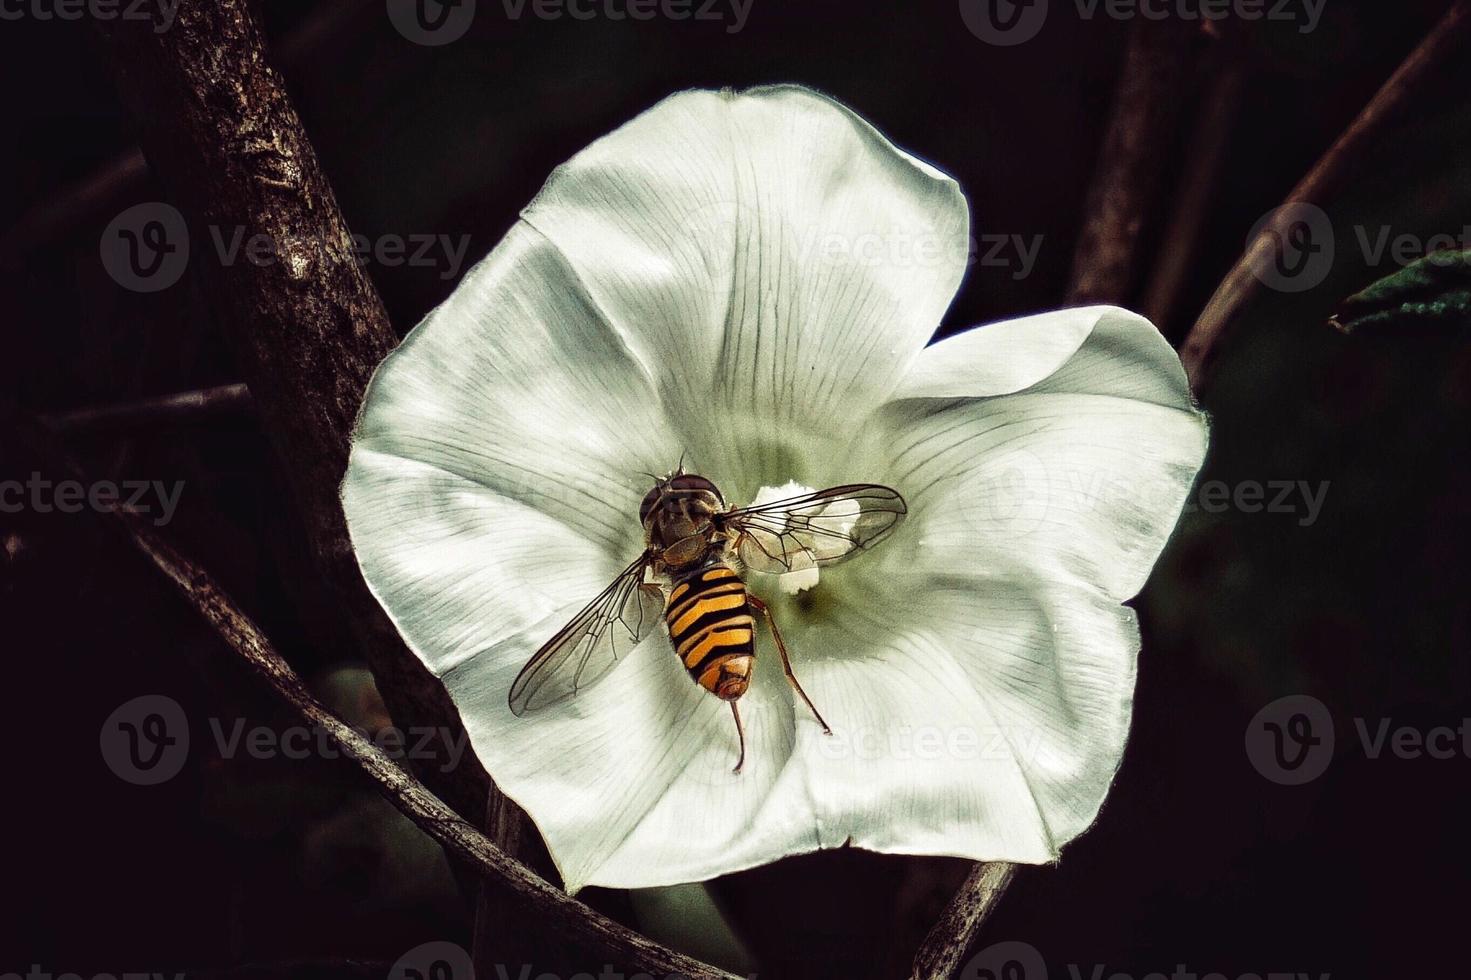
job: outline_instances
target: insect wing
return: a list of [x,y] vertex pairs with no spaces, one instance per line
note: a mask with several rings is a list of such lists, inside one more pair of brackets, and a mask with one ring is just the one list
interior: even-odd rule
[[839,563],[879,543],[908,512],[903,497],[890,487],[873,484],[856,484],[837,487],[727,512],[725,522],[737,532],[736,554],[745,566],[754,570],[778,574]]
[[613,582],[554,635],[525,665],[511,686],[508,704],[517,716],[567,699],[606,674],[622,656],[632,650],[660,618],[663,594],[657,585],[644,583],[644,573],[650,562],[646,553],[620,573]]

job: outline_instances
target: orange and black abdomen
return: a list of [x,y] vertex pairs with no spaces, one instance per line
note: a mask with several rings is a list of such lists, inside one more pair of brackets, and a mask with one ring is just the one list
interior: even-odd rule
[[747,690],[754,654],[754,618],[748,602],[745,584],[733,569],[716,561],[675,579],[666,603],[665,616],[674,648],[694,680],[707,690],[725,700],[736,700]]

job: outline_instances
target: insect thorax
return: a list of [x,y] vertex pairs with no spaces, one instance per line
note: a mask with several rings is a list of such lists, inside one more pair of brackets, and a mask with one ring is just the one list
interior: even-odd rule
[[672,571],[698,568],[717,557],[721,535],[714,518],[727,509],[719,489],[710,481],[694,474],[675,474],[657,483],[646,495],[640,509],[640,516],[649,546],[659,552],[662,560]]

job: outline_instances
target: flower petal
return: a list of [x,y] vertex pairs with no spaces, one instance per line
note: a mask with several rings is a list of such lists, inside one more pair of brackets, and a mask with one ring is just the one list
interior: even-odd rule
[[825,736],[802,704],[793,701],[774,652],[763,642],[755,682],[741,705],[751,756],[739,777],[727,773],[732,737],[726,712],[704,712],[709,725],[686,734],[703,742],[648,815],[589,880],[612,888],[708,878],[817,849],[851,845],[887,853],[952,855],[974,859],[1045,863],[1093,821],[1117,767],[1129,721],[1139,634],[1131,611],[1087,589],[1064,585],[1041,592],[1016,582],[931,569],[894,575],[844,594],[854,597],[813,625],[785,622],[796,673],[834,732]]
[[[475,266],[447,301],[431,313],[380,367],[368,391],[353,448],[426,463],[559,520],[626,563],[643,547],[636,521],[629,520],[649,482],[638,470],[664,471],[680,454],[662,417],[649,377],[576,283],[561,254],[531,228],[517,224],[484,262]],[[348,513],[350,523],[367,509],[390,503],[369,499]],[[392,541],[354,539],[359,546],[391,550]],[[494,562],[494,549],[482,557]],[[427,498],[416,506],[434,507]]]
[[[522,216],[560,248],[596,303],[648,367],[673,419],[693,447],[721,446],[731,454],[772,433],[772,426],[751,427],[750,419],[783,422],[787,431],[823,432],[850,427],[893,388],[934,330],[960,282],[967,260],[968,210],[954,181],[899,150],[850,110],[808,89],[782,85],[741,92],[688,91],[674,95],[583,151],[558,170]],[[801,475],[775,466],[779,482]],[[758,484],[728,488],[748,497]]]
[[343,488],[343,501],[355,551],[367,582],[411,648],[446,684],[460,709],[475,752],[506,792],[533,813],[574,889],[647,810],[682,761],[669,734],[703,694],[678,668],[662,630],[576,701],[517,720],[506,705],[511,680],[530,655],[642,549],[636,509],[648,482],[638,470],[663,470],[679,457],[646,372],[577,286],[561,255],[529,226],[519,225],[381,366],[369,388]]
[[1070,358],[1074,356],[1100,320],[1106,308],[1090,307],[1060,310],[983,325],[946,338],[926,348],[914,362],[892,397],[897,398],[931,397],[936,398],[996,396],[1010,394],[1030,386],[1055,373]]
[[808,759],[809,779],[823,824],[860,846],[884,852],[948,854],[978,859],[1038,863],[1055,859],[1060,847],[1091,824],[1116,770],[1128,728],[1139,639],[1132,612],[1086,589],[1064,585],[1043,589],[1003,578],[929,571],[890,577],[889,590],[908,599],[908,611],[865,624],[882,656],[823,658],[803,672],[810,694],[830,715],[839,744]]
[[884,562],[895,569],[926,559],[950,562],[956,568],[1012,572],[1039,581],[1095,586],[1120,602],[1137,594],[1172,531],[1205,452],[1208,437],[1204,418],[1194,407],[1178,359],[1148,321],[1122,310],[1099,310],[1093,330],[1071,358],[1026,390],[999,397],[904,397],[880,410],[869,432],[869,456],[892,459],[889,481],[909,500],[910,518],[902,541],[884,551]]

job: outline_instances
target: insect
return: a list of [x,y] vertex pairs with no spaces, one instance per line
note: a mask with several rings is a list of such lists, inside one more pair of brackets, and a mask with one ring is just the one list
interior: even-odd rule
[[735,772],[740,772],[745,759],[745,736],[737,702],[749,687],[755,656],[756,614],[766,619],[789,682],[828,735],[832,732],[797,680],[783,640],[767,604],[750,592],[738,568],[778,574],[833,565],[863,552],[882,540],[908,512],[903,498],[896,490],[877,484],[850,484],[745,507],[728,507],[717,485],[704,477],[684,472],[682,466],[649,489],[638,511],[647,548],[542,647],[516,676],[509,693],[510,708],[518,715],[562,701],[603,676],[649,632],[662,613],[674,650],[695,682],[731,707],[740,744]]

